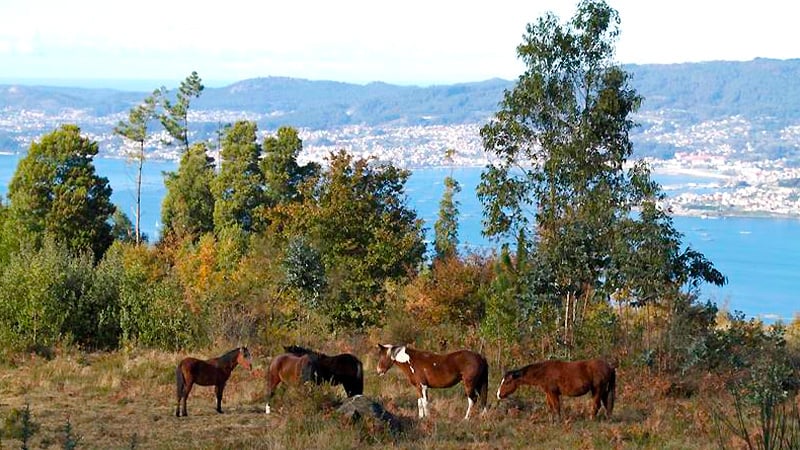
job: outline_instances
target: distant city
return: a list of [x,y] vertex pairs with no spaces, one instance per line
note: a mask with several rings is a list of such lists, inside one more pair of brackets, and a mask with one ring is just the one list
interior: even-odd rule
[[[671,65],[629,66],[637,91],[646,99],[633,119],[639,124],[630,135],[634,145],[634,159],[646,159],[655,173],[673,181],[663,183],[671,210],[675,215],[800,217],[800,83],[800,60],[756,60],[748,62],[723,62]],[[257,122],[262,138],[283,125],[296,126],[305,145],[300,160],[324,161],[328,153],[343,149],[359,157],[370,157],[407,168],[447,166],[482,167],[492,162],[483,149],[479,131],[497,109],[504,90],[513,87],[513,82],[501,80],[422,88],[373,83],[366,85],[269,77],[242,81],[223,88],[208,88],[189,111],[190,141],[207,141],[215,158],[223,125],[242,120]],[[33,141],[67,123],[79,125],[83,133],[100,144],[100,157],[125,158],[129,150],[112,129],[147,94],[127,91],[15,85],[0,86],[0,153],[24,153]],[[166,134],[153,134],[147,146],[147,158],[178,160],[178,150],[164,143]],[[451,159],[445,158],[448,148],[456,151]]]

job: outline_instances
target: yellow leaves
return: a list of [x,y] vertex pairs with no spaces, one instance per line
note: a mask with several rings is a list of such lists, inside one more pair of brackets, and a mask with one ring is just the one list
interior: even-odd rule
[[480,286],[488,283],[491,276],[490,266],[481,258],[475,257],[464,260],[454,257],[438,260],[434,263],[430,273],[421,275],[404,288],[405,310],[426,323],[438,324],[448,321],[465,324],[477,324],[483,314],[484,302],[479,293]]

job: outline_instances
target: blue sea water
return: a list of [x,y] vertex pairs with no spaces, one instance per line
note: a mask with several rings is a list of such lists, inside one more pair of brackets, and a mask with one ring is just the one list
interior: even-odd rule
[[[800,220],[772,218],[725,218],[675,217],[674,222],[677,229],[684,234],[684,243],[701,252],[713,262],[718,269],[728,277],[729,283],[723,287],[704,286],[701,291],[703,296],[732,311],[741,311],[749,317],[759,317],[768,322],[779,320],[790,321],[800,310],[800,260]],[[450,174],[459,181],[462,191],[457,198],[459,202],[459,238],[462,244],[470,248],[490,250],[498,245],[481,236],[482,209],[475,195],[475,188],[480,180],[481,168],[427,168],[414,170],[406,188],[409,204],[425,222],[430,238],[438,212],[438,205],[444,189],[443,179]],[[144,165],[142,188],[142,230],[154,240],[158,235],[161,202],[165,191],[162,172],[176,170],[176,162],[151,160]],[[96,159],[95,164],[99,174],[108,178],[113,189],[112,199],[129,217],[134,218],[136,168],[134,164],[118,159]],[[17,155],[0,155],[0,194],[4,196],[19,159]],[[690,183],[704,185],[715,181],[675,175],[655,175],[656,179],[665,186],[673,186],[679,191]]]

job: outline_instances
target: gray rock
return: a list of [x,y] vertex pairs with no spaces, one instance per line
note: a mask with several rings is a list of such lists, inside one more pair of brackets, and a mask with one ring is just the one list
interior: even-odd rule
[[394,415],[386,410],[381,404],[362,395],[356,395],[345,400],[337,409],[340,414],[352,421],[360,420],[363,417],[372,417],[386,424],[392,433],[400,431],[401,425],[400,420]]

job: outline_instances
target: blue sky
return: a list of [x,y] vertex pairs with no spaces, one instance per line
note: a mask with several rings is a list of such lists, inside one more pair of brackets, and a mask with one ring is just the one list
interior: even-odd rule
[[[270,75],[364,83],[372,81],[420,85],[476,81],[497,77],[512,79],[521,74],[522,66],[514,53],[527,24],[550,10],[565,21],[573,15],[578,0],[527,0],[455,1],[415,0],[391,1],[371,0],[190,2],[182,0],[142,0],[122,2],[103,0],[0,0],[0,81],[27,79],[111,79],[174,80],[174,86],[194,69],[210,84]],[[619,63],[671,63],[716,60],[748,60],[758,57],[787,59],[800,57],[796,24],[800,6],[789,0],[729,1],[721,0],[607,0],[620,14],[622,21],[616,56]]]

